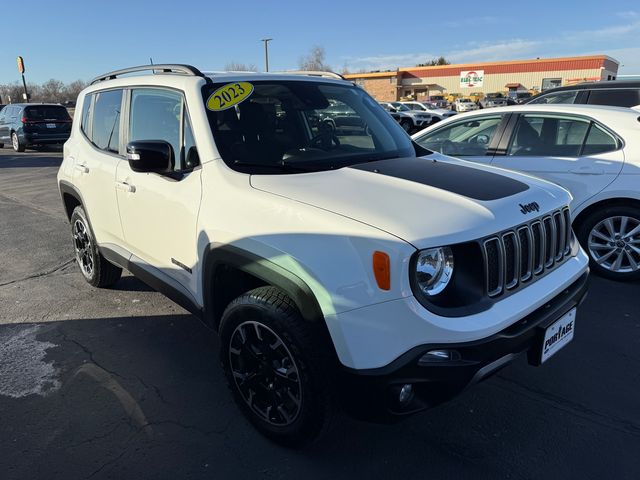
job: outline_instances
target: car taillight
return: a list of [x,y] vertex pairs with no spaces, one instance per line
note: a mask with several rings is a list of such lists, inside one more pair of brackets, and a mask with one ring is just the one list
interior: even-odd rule
[[21,122],[24,124],[29,123],[29,121],[26,117],[22,117]]

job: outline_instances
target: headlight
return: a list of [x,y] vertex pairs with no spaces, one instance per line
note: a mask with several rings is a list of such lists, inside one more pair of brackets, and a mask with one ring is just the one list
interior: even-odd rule
[[416,283],[421,292],[428,297],[434,296],[442,292],[449,283],[453,274],[454,264],[453,254],[451,248],[447,247],[441,247],[423,250],[418,254],[416,265]]

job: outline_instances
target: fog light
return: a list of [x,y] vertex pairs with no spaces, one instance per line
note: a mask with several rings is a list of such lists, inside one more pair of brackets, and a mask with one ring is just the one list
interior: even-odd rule
[[404,404],[408,402],[411,398],[412,394],[412,385],[410,384],[406,384],[401,387],[399,394],[399,398],[398,396],[399,403]]
[[437,363],[453,361],[460,360],[460,353],[454,350],[431,350],[425,354],[419,359],[418,363],[421,365],[433,363]]

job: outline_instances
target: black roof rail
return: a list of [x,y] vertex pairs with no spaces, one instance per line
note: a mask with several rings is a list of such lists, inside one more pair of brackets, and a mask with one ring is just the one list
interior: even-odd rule
[[138,72],[149,71],[157,72],[163,74],[178,74],[202,77],[206,79],[209,84],[212,81],[207,77],[198,69],[190,65],[182,64],[153,64],[151,65],[145,65],[127,68],[106,73],[93,79],[89,84],[92,85],[101,81],[110,80],[126,74]]

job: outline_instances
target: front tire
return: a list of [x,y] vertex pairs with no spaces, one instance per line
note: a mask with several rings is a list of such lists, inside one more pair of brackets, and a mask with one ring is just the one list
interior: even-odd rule
[[400,126],[406,131],[404,132],[410,133],[412,129],[412,125],[411,121],[407,120],[404,120],[400,122]]
[[103,288],[111,286],[118,281],[122,273],[122,269],[106,260],[98,250],[96,242],[85,212],[82,206],[77,206],[74,210],[71,217],[72,238],[73,238],[76,261],[86,281],[94,287]]
[[23,152],[25,151],[25,147],[20,141],[18,136],[16,132],[12,132],[11,138],[12,140],[12,146],[15,152]]
[[236,403],[246,417],[261,433],[277,443],[292,447],[300,447],[318,438],[330,424],[335,412],[334,396],[330,393],[329,372],[329,350],[321,326],[304,320],[292,300],[280,290],[274,287],[260,287],[244,294],[232,301],[223,314],[220,326],[221,352],[221,362]]
[[590,257],[590,265],[593,271],[601,276],[614,280],[621,281],[635,280],[640,278],[640,208],[633,206],[613,206],[604,208],[589,215],[580,225],[577,232],[581,244]]

